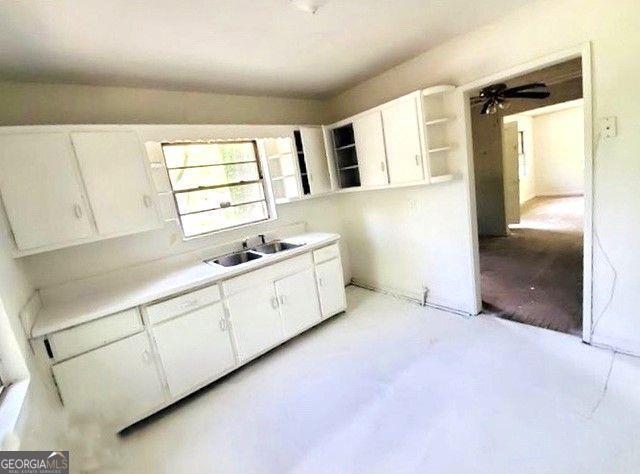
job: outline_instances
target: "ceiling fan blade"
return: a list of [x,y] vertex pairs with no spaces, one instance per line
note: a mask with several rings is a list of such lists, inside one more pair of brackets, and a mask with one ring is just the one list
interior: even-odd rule
[[488,113],[488,110],[492,102],[491,100],[488,100],[483,106],[480,113],[483,114],[483,115]]
[[550,92],[546,91],[523,91],[521,92],[509,92],[504,94],[504,97],[509,98],[518,98],[543,99],[550,97]]
[[472,105],[476,105],[481,103],[487,100],[480,97],[471,97],[471,99],[470,100]]
[[540,89],[544,88],[545,89],[547,88],[546,84],[539,82],[535,82],[537,83],[531,83],[519,86],[517,86],[504,90],[503,93],[507,93],[524,91],[530,89]]

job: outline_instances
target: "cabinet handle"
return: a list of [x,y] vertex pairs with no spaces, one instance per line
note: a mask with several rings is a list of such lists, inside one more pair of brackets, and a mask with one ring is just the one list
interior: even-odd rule
[[286,296],[282,295],[279,297],[280,303],[281,305],[285,305],[286,303],[285,304],[286,299],[285,301],[285,297]]
[[145,194],[144,196],[143,194],[143,202],[145,206],[145,207],[149,208],[152,207],[153,202],[152,201],[151,197],[149,195]]
[[416,154],[415,156],[415,160],[416,166],[420,166],[420,155]]
[[144,350],[142,354],[143,361],[147,364],[151,364],[152,361],[150,352],[148,350]]
[[272,297],[271,300],[271,304],[273,309],[277,309],[279,305],[276,297]]
[[323,285],[323,279],[321,278],[319,278],[318,281],[319,286],[322,287]]
[[77,219],[81,219],[83,214],[83,212],[82,208],[79,204],[75,204],[74,207],[74,214]]
[[221,331],[225,331],[227,328],[226,320],[222,318],[219,320],[219,324]]

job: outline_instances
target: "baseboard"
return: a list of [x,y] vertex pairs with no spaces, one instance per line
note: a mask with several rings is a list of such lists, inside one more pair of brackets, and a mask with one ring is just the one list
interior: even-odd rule
[[636,349],[628,349],[629,344],[624,341],[614,339],[600,338],[598,341],[584,341],[585,343],[598,348],[615,351],[615,352],[627,355],[636,357],[640,357],[640,351]]
[[426,292],[422,295],[415,293],[407,293],[401,290],[386,287],[382,287],[356,279],[351,279],[350,284],[354,286],[390,296],[422,306],[424,306],[465,317],[472,317],[473,315],[467,312],[432,302],[428,301]]

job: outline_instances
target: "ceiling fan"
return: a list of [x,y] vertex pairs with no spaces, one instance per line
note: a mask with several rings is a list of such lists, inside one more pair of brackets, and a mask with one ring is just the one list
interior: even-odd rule
[[480,114],[493,114],[497,113],[498,109],[507,109],[510,105],[509,99],[545,99],[551,95],[545,83],[540,82],[536,82],[510,88],[504,83],[493,84],[482,89],[477,97],[470,98],[473,105],[485,102],[481,110]]

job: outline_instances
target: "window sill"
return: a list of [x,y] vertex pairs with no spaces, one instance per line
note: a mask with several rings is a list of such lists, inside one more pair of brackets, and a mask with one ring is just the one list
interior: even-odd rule
[[15,449],[15,446],[5,446],[7,435],[13,433],[19,417],[24,401],[26,397],[29,384],[29,379],[27,378],[6,386],[0,395],[0,449]]
[[[240,225],[238,226],[222,229],[209,232],[192,236],[183,236],[182,241],[186,242],[204,238],[216,236],[222,234],[231,232],[251,227],[276,221],[278,216],[275,216],[268,219],[263,220]],[[178,219],[176,219],[176,223],[180,228],[181,233],[182,229]]]

